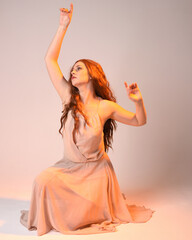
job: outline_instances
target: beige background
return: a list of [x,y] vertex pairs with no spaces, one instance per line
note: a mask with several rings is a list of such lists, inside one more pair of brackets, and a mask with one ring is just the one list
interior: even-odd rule
[[[170,190],[174,190],[184,194],[192,188],[191,161],[192,152],[191,121],[192,113],[191,106],[192,46],[192,2],[185,0],[135,0],[103,1],[75,0],[73,17],[62,46],[59,61],[63,74],[68,77],[70,68],[78,58],[89,58],[99,62],[103,68],[120,105],[131,111],[135,111],[134,103],[128,99],[123,83],[125,80],[129,84],[137,82],[142,94],[146,108],[148,120],[147,125],[140,127],[129,126],[118,123],[118,128],[114,135],[113,151],[108,152],[114,167],[122,190],[126,192],[138,192],[145,191],[153,193]],[[0,0],[0,106],[1,110],[0,125],[0,197],[23,199],[30,199],[31,187],[34,178],[39,172],[53,164],[63,156],[63,144],[61,136],[58,132],[62,108],[60,99],[49,78],[44,61],[44,57],[51,41],[56,32],[59,22],[59,7],[69,7],[70,1],[52,0],[31,1],[21,0]]]

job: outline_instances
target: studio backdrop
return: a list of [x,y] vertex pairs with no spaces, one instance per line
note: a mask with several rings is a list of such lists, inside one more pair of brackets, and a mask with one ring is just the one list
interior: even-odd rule
[[[70,69],[76,60],[86,58],[99,62],[103,68],[112,89],[117,99],[117,103],[129,111],[135,112],[135,104],[128,98],[124,84],[124,80],[129,84],[137,82],[143,97],[147,113],[147,125],[136,127],[117,123],[117,129],[114,133],[113,149],[108,152],[110,158],[113,164],[121,188],[123,192],[142,191],[149,191],[154,192],[166,189],[174,189],[178,190],[190,188],[192,184],[191,165],[192,148],[191,125],[192,110],[191,106],[192,72],[192,30],[191,26],[192,18],[192,2],[187,0],[102,0],[93,1],[87,0],[73,0],[74,10],[72,20],[63,42],[58,62],[64,76],[68,79]],[[32,181],[40,172],[61,159],[64,151],[62,138],[59,132],[62,107],[61,101],[49,78],[44,59],[48,48],[59,26],[59,7],[70,8],[70,1],[54,0],[29,1],[23,0],[0,0],[0,9],[0,125],[0,197],[30,199]]]

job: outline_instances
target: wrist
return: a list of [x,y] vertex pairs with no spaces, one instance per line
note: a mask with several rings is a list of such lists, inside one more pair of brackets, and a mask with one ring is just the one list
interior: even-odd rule
[[143,105],[143,99],[141,98],[140,100],[134,102],[136,103],[134,104]]
[[64,30],[64,31],[67,30],[68,26],[67,24],[63,25],[59,24],[59,29]]

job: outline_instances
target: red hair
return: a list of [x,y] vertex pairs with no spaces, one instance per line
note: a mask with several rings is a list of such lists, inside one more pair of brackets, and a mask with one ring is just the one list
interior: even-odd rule
[[[103,99],[109,100],[115,102],[116,102],[116,99],[111,89],[110,90],[110,85],[108,81],[100,64],[92,60],[86,59],[81,59],[77,61],[76,61],[74,65],[78,62],[80,62],[84,63],[87,69],[88,73],[88,74],[91,78],[90,81],[92,81],[93,86],[96,96],[100,97]],[[87,116],[83,113],[79,103],[81,102],[78,88],[72,85],[71,78],[72,77],[71,72],[73,68],[73,66],[70,72],[69,84],[71,85],[71,98],[69,103],[65,105],[65,107],[62,112],[63,113],[60,120],[61,124],[61,126],[59,130],[59,133],[63,136],[62,132],[61,131],[66,121],[69,110],[72,110],[72,115],[75,121],[75,125],[74,130],[77,131],[79,127],[79,119],[76,114],[79,111],[84,117],[88,125]],[[116,121],[112,119],[109,119],[105,122],[103,130],[104,134],[104,141],[105,151],[109,151],[109,147],[112,148],[113,134],[113,130],[116,130],[117,126]]]

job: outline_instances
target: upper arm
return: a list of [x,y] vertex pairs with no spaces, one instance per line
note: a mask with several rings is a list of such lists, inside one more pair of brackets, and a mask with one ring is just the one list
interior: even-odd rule
[[106,118],[110,118],[122,123],[129,125],[138,126],[139,126],[138,121],[136,117],[136,114],[125,109],[116,103],[112,101],[106,100],[104,100],[103,103],[104,108],[103,111],[105,111],[106,115]]
[[71,93],[70,92],[70,85],[66,79],[64,77],[57,62],[57,61],[49,59],[50,60],[47,60],[45,59],[47,69],[51,80],[55,88],[61,99],[63,103],[69,101]]

